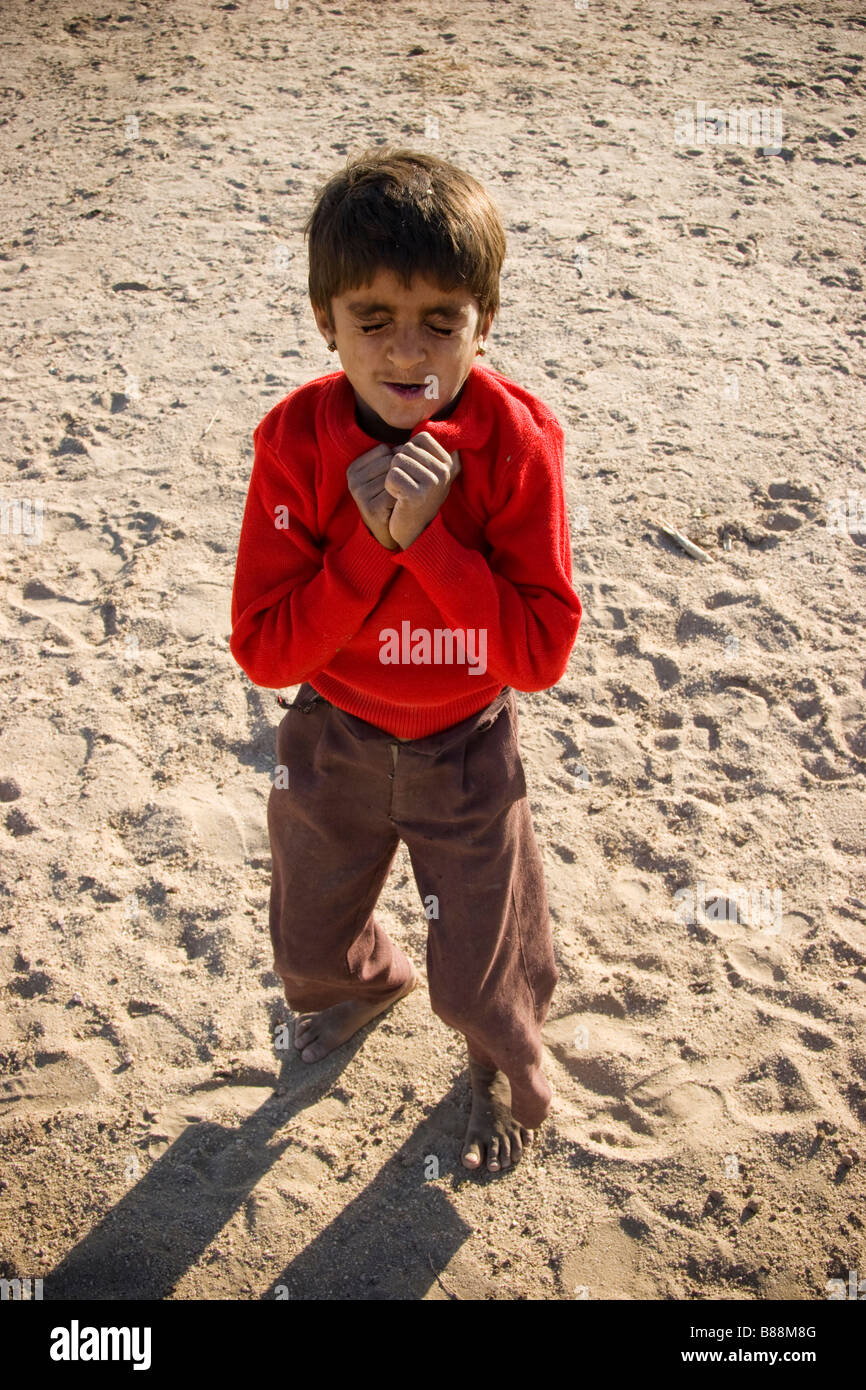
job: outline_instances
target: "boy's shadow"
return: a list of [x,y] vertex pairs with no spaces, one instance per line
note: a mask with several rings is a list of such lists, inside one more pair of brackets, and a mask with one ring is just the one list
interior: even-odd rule
[[[135,1185],[45,1279],[44,1292],[47,1300],[161,1300],[170,1297],[182,1276],[192,1267],[292,1141],[284,1136],[273,1143],[273,1136],[300,1112],[324,1099],[363,1040],[363,1032],[304,1077],[299,1060],[285,1061],[277,1086],[292,1094],[273,1094],[236,1129],[213,1122],[191,1124]],[[272,1280],[265,1298],[314,1300],[421,1299],[472,1230],[457,1214],[440,1187],[425,1181],[425,1155],[444,1151],[458,1087],[454,1087],[357,1197]]]

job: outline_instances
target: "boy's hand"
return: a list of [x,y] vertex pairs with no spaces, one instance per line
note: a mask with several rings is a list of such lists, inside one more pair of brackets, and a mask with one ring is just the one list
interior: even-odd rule
[[462,469],[457,451],[451,455],[426,432],[422,432],[394,451],[384,484],[386,491],[396,502],[390,514],[389,529],[391,537],[401,549],[407,548],[435,516],[448,494],[452,482]]
[[364,522],[376,539],[389,550],[395,550],[400,547],[389,531],[389,519],[396,504],[393,496],[384,489],[384,482],[392,463],[392,450],[388,445],[381,443],[355,460],[346,471],[349,489],[357,505]]

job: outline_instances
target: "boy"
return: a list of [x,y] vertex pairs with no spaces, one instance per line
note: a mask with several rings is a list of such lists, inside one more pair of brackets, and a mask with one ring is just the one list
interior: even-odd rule
[[309,218],[310,296],[318,328],[344,368],[292,391],[256,428],[254,464],[241,533],[232,605],[231,653],[255,683],[274,688],[302,684],[277,733],[277,773],[267,807],[273,866],[269,920],[276,968],[297,1018],[294,1041],[303,1062],[317,1062],[420,983],[412,963],[385,933],[372,912],[401,840],[405,841],[428,920],[427,970],[432,1009],[467,1039],[473,1104],[461,1161],[496,1173],[515,1164],[549,1109],[551,1091],[541,1069],[541,1030],[557,978],[540,853],[535,839],[518,745],[515,690],[545,690],[562,678],[578,629],[582,607],[572,588],[561,428],[549,409],[517,385],[475,363],[497,312],[506,234],[488,193],[469,175],[433,155],[397,150],[369,152],[326,183]]

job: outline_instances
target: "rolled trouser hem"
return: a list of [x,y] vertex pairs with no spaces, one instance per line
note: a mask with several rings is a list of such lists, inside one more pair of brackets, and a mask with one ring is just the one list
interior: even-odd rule
[[483,1032],[444,1013],[432,1006],[434,1014],[465,1038],[472,1055],[482,1054],[491,1059],[496,1069],[500,1071],[511,1081],[524,1079],[528,1073],[540,1068],[543,1057],[543,1047],[541,1038],[534,1044],[528,1040],[513,1048],[503,1047],[501,1030],[497,1032]]
[[393,978],[383,985],[371,985],[366,983],[347,981],[343,983],[311,983],[278,971],[289,1007],[296,1012],[320,1011],[342,1002],[351,1001],[368,1003],[383,1002],[390,996],[408,985],[416,973],[407,959],[407,968],[397,979]]
[[529,990],[526,1005],[522,1008],[517,1001],[503,1011],[501,1005],[481,1021],[468,1015],[462,1003],[456,1007],[441,1000],[435,989],[431,991],[431,1009],[447,1025],[463,1035],[472,1054],[488,1057],[510,1082],[524,1080],[528,1073],[541,1067],[543,1060],[543,1039],[541,1030],[547,1015],[559,974],[555,964],[537,975],[534,989]]

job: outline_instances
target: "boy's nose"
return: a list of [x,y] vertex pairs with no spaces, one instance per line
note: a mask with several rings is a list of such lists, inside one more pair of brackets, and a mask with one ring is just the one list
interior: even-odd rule
[[419,334],[412,330],[407,330],[394,336],[388,348],[388,355],[394,366],[405,370],[414,366],[424,358],[424,348]]

